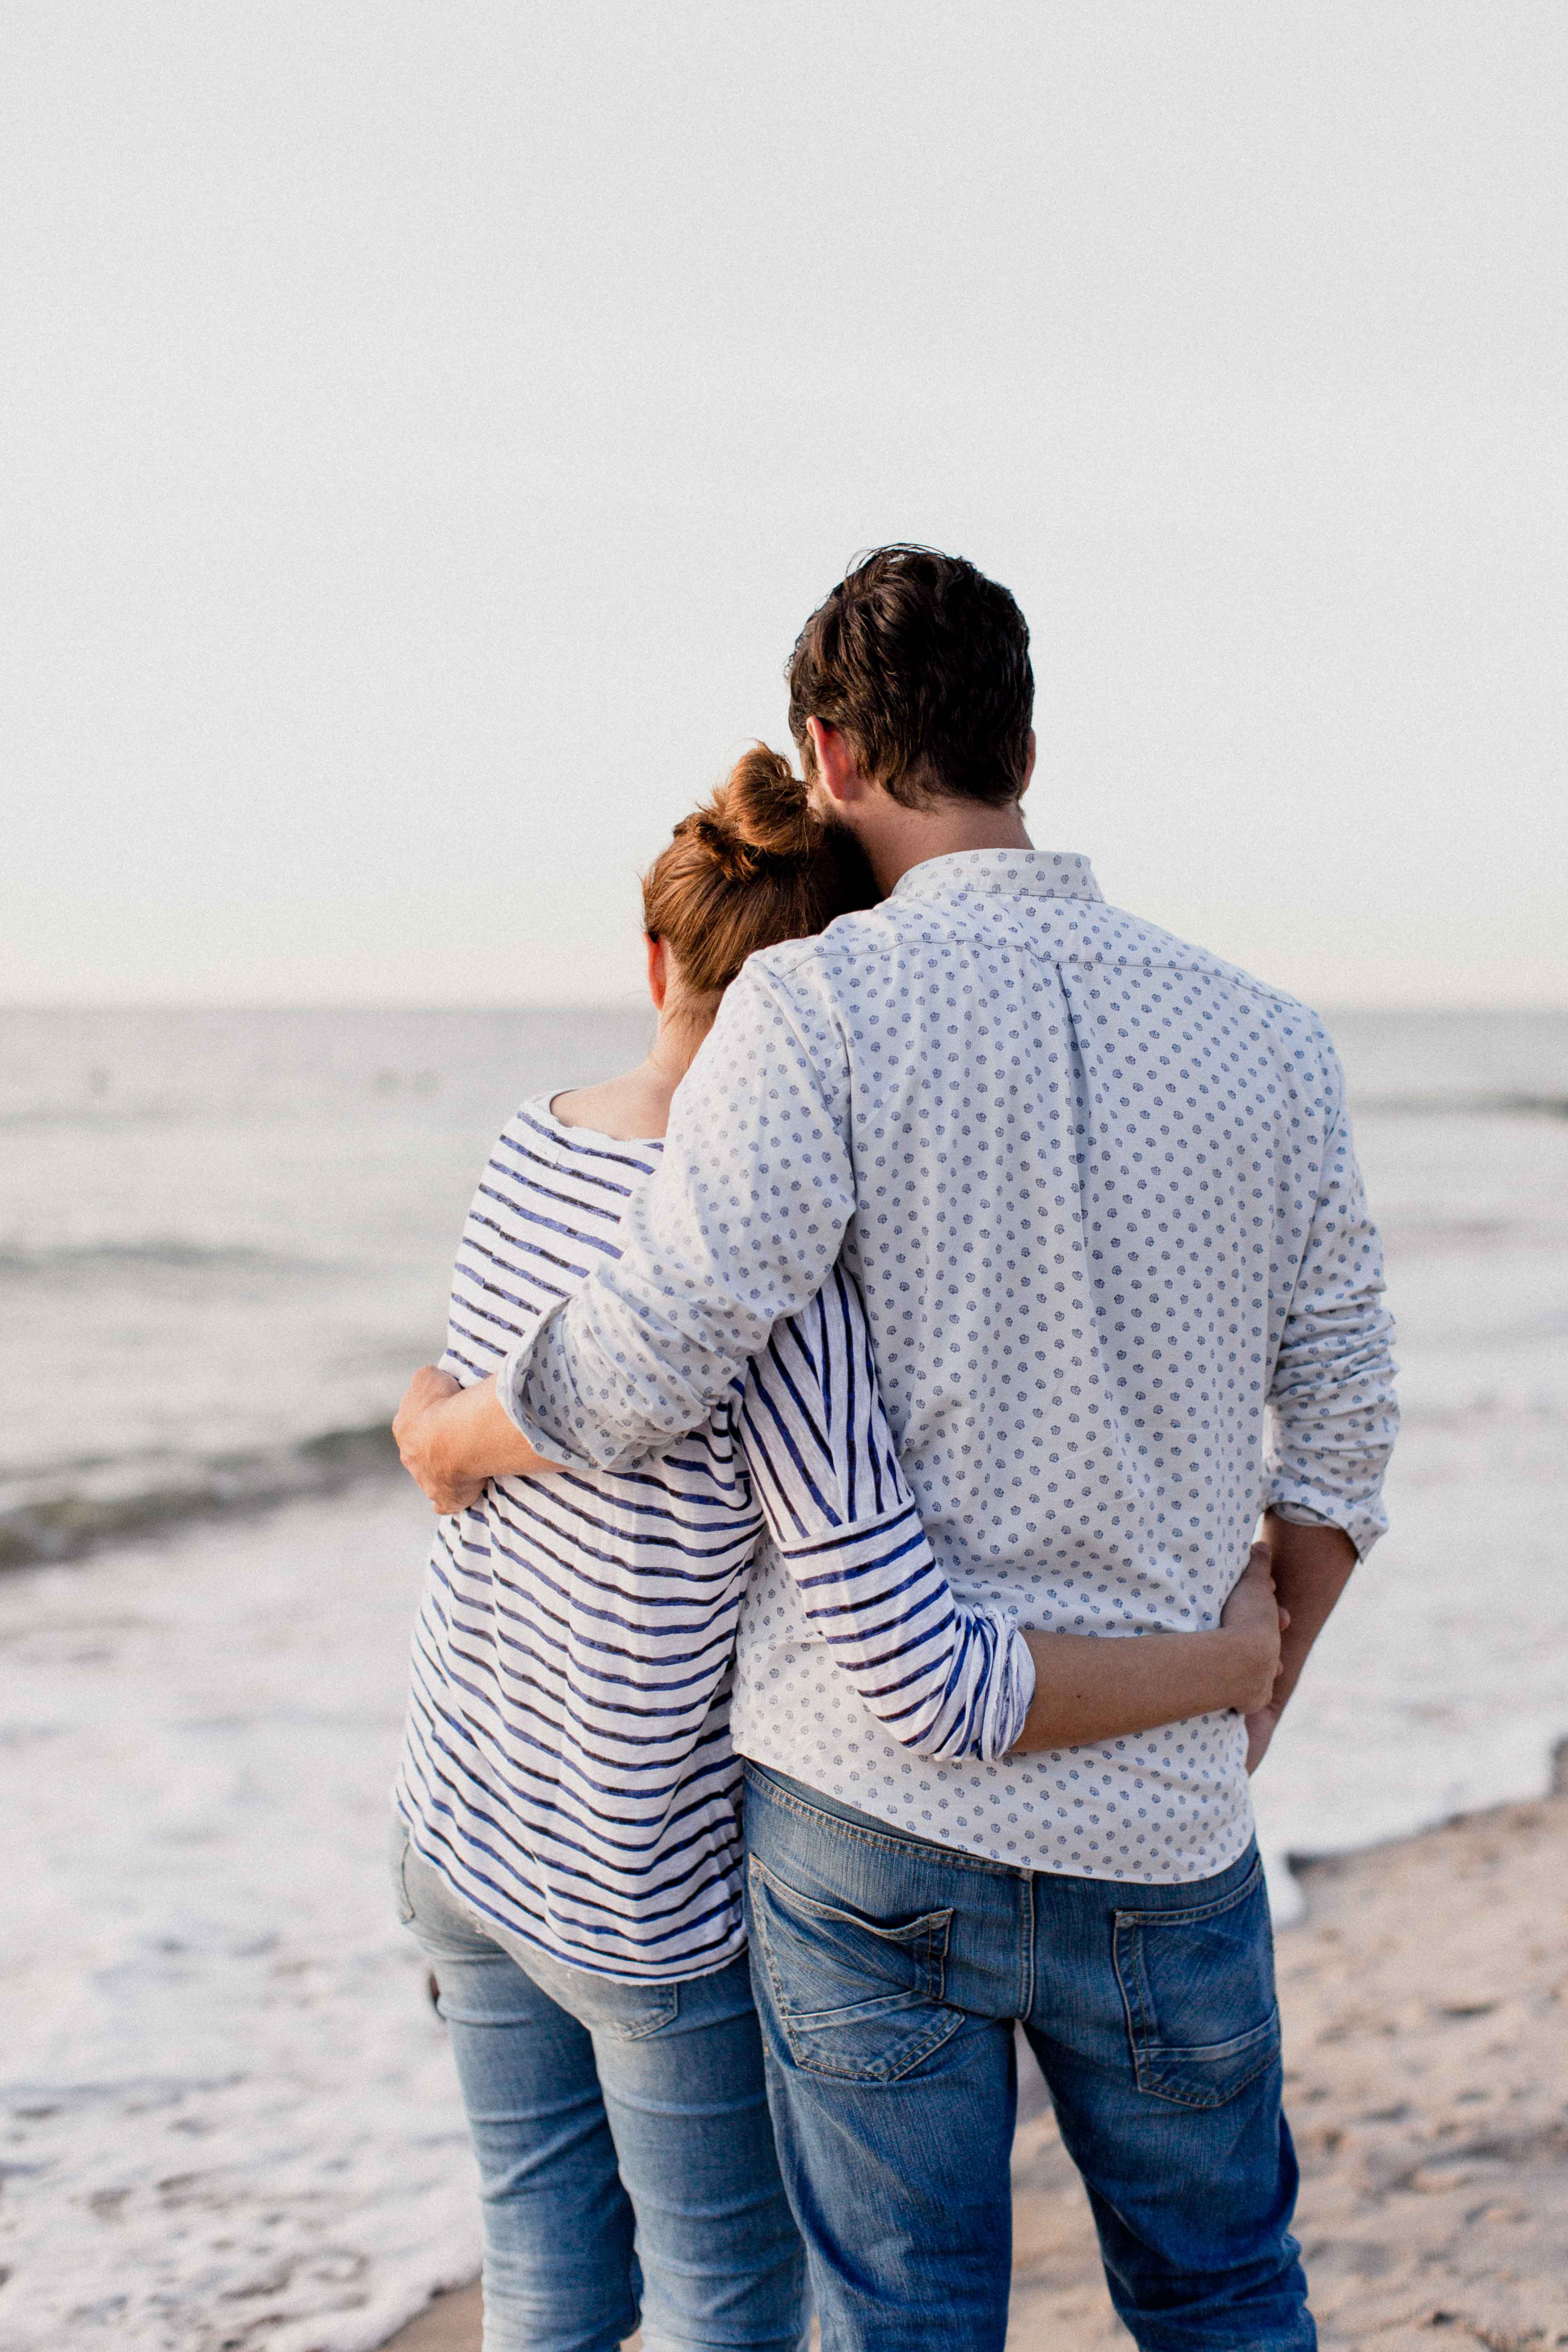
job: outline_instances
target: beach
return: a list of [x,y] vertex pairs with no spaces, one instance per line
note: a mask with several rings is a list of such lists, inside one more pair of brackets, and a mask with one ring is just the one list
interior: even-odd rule
[[396,1925],[385,1863],[391,1771],[399,1737],[408,1630],[429,1517],[422,1497],[394,1486],[358,1492],[0,1580],[0,1770],[12,1864],[0,1950],[5,2000],[5,2192],[0,2198],[0,2345],[5,2352],[188,2351],[371,2352],[437,2284],[462,2283],[479,2268],[479,2231],[472,2166],[443,2030],[429,2009],[419,1956]]
[[[630,1015],[36,1015],[0,1020],[0,1305],[14,1333],[0,1437],[0,1773],[13,1864],[0,1929],[0,2082],[6,2124],[0,2214],[0,2352],[374,2352],[417,2315],[454,2326],[479,2254],[472,2168],[445,2038],[388,1897],[384,1849],[409,1631],[429,1531],[426,1506],[387,1465],[384,1425],[409,1367],[436,1351],[452,1244],[484,1150],[521,1095],[595,1074],[641,1033]],[[1568,1018],[1387,1016],[1340,1024],[1371,1197],[1387,1236],[1406,1424],[1388,1486],[1392,1533],[1352,1580],[1254,1790],[1277,1911],[1289,2085],[1305,2170],[1300,2225],[1327,2341],[1390,2343],[1434,2325],[1496,2346],[1557,2341],[1563,2224],[1563,1805],[1547,1798],[1552,1749],[1568,1731]],[[1112,2335],[1079,2192],[1037,2113],[1019,2137],[1019,2341],[1089,2346]]]
[[[1568,2342],[1568,1749],[1562,1751],[1553,1795],[1537,1804],[1498,1808],[1385,1846],[1303,1867],[1304,1918],[1281,1941],[1279,1970],[1289,2100],[1303,2175],[1298,2221],[1321,2341],[1341,2352],[1430,2352],[1435,2343],[1516,2352]],[[1020,2048],[1020,2126],[1015,2150],[1015,2287],[1007,2352],[1109,2352],[1129,2342],[1105,2292],[1087,2200],[1058,2136],[1033,2063]],[[393,2340],[397,2352],[479,2352],[478,2288],[445,2296]]]
[[[1499,1807],[1392,1843],[1303,1868],[1304,1917],[1279,1941],[1287,2101],[1303,2174],[1297,2223],[1322,2344],[1349,2352],[1426,2352],[1443,2343],[1512,2352],[1568,2343],[1568,1772],[1563,1755],[1554,1794],[1537,1803]],[[1097,2352],[1129,2342],[1104,2294],[1086,2200],[1047,2113],[1022,2124],[1016,2150],[1016,2277],[1009,2352]]]

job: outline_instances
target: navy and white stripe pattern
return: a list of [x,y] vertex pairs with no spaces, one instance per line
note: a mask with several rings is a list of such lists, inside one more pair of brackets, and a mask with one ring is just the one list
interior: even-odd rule
[[[397,1796],[416,1845],[478,1916],[566,1963],[628,1980],[679,1979],[724,1965],[742,1947],[738,1766],[730,1743],[731,1664],[738,1614],[752,1555],[765,1529],[824,1650],[892,1739],[926,1758],[999,1758],[1018,1736],[1034,1686],[1029,1654],[1006,1614],[958,1605],[931,1554],[882,1411],[862,1301],[854,1282],[835,1268],[819,1297],[773,1336],[719,1409],[688,1440],[627,1469],[494,1480],[475,1507],[438,1522],[413,1647],[410,1706]],[[561,1126],[542,1102],[524,1106],[500,1136],[478,1187],[457,1259],[444,1368],[467,1383],[486,1376],[617,1247],[620,1216],[661,1150]]]
[[773,1552],[792,1576],[804,1617],[872,1717],[904,1748],[932,1760],[1001,1758],[1017,1738],[1034,1688],[1033,1664],[1011,1618],[984,1605],[961,1607],[933,1557],[884,1413],[860,1291],[842,1267],[835,1266],[814,1304],[777,1328],[750,1367],[737,1416],[753,1494],[761,1505]]

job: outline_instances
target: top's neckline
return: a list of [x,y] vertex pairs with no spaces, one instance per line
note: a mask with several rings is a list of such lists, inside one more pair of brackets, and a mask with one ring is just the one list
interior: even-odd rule
[[[620,1138],[588,1127],[564,1121],[556,1115],[552,1106],[556,1096],[548,1095],[533,1098],[523,1107],[548,1124],[556,1136],[571,1147],[589,1150],[602,1149],[613,1154],[632,1150],[662,1150],[667,1138],[660,1136]],[[563,1088],[559,1090],[562,1094],[577,1089]]]

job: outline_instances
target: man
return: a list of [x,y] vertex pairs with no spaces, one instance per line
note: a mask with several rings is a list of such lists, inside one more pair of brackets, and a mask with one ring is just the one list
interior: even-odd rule
[[1206,1717],[1148,1735],[1000,1763],[926,1764],[889,1739],[826,1664],[788,1578],[764,1559],[755,1570],[738,1644],[735,1740],[748,1760],[747,1839],[753,1969],[785,2178],[809,2246],[826,2347],[1001,2347],[1005,2327],[1015,2021],[1021,2019],[1090,2195],[1114,2304],[1139,2343],[1158,2352],[1313,2344],[1290,2221],[1297,2173],[1284,2116],[1268,1912],[1246,1780],[1354,1562],[1383,1529],[1380,1487],[1394,1425],[1380,1255],[1352,1157],[1339,1065],[1319,1021],[1293,1000],[1102,901],[1085,859],[1032,849],[1019,808],[1035,761],[1027,628],[1010,594],[960,560],[899,546],[865,558],[808,621],[790,663],[791,725],[818,804],[857,835],[888,899],[747,963],[677,1099],[662,1168],[627,1213],[625,1248],[501,1375],[500,1397],[520,1432],[551,1460],[622,1465],[697,1425],[778,1319],[806,1304],[840,1252],[861,1284],[896,1441],[938,1555],[958,1589],[1014,1609],[1023,1625],[1118,1637],[1214,1625],[1265,1507],[1279,1600],[1291,1617],[1274,1706],[1261,1717]]

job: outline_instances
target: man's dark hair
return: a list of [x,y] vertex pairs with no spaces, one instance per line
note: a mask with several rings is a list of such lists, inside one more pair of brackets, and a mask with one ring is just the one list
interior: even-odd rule
[[863,555],[805,624],[786,668],[790,730],[808,759],[805,721],[813,716],[843,730],[863,772],[906,806],[920,807],[944,794],[999,806],[1017,798],[1025,784],[1034,692],[1026,623],[1012,594],[965,560],[915,545],[890,545]]

